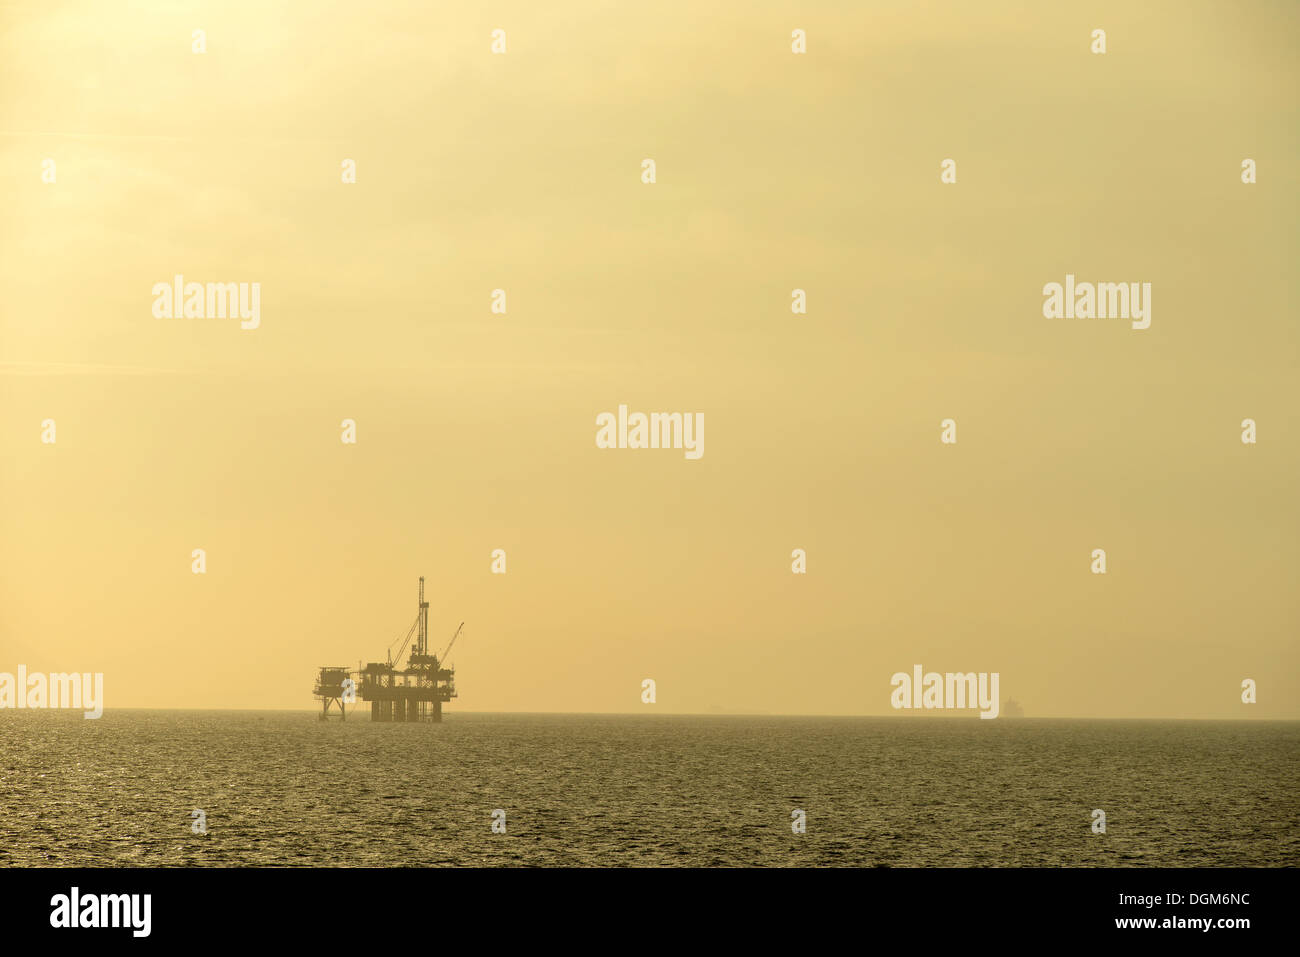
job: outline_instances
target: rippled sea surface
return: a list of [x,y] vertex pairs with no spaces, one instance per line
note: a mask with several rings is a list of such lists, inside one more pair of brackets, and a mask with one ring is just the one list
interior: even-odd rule
[[[0,865],[729,865],[802,866],[1207,865],[1294,866],[1300,863],[1300,724],[1294,723],[450,714],[441,726],[321,722],[310,712],[110,711],[96,722],[68,712],[0,712]],[[191,833],[191,810],[205,810],[208,834]],[[1091,833],[1092,809],[1107,812],[1107,834]],[[791,833],[793,809],[806,811],[807,834]],[[505,809],[507,833],[493,834],[492,813]]]

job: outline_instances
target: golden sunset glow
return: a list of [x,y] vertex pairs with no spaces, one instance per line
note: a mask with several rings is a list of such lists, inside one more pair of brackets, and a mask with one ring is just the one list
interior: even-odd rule
[[[1247,18],[1176,3],[1103,4],[1086,18],[1052,3],[747,5],[743,18],[695,4],[381,3],[141,2],[138,16],[89,0],[59,6],[0,4],[0,670],[103,672],[107,708],[309,708],[316,668],[379,659],[416,616],[416,579],[426,576],[434,646],[467,622],[454,654],[461,711],[643,712],[641,681],[654,678],[662,711],[887,715],[894,672],[992,672],[1033,717],[1300,718],[1297,291],[1297,5],[1257,6]],[[704,453],[597,448],[597,416],[617,409],[704,414]],[[1151,284],[1149,329],[1117,319],[1045,319],[1043,286],[1066,279]],[[260,320],[155,317],[153,287],[179,275],[197,283],[260,283]],[[496,27],[507,30],[509,55],[488,54]],[[807,30],[809,55],[791,55],[793,28]],[[1094,27],[1110,36],[1105,57],[1088,50]],[[1242,708],[1241,681],[1258,682],[1258,704]],[[1093,549],[1106,550],[1107,574],[1090,573]],[[806,550],[807,574],[791,574],[792,550]],[[957,443],[940,443],[942,420],[955,420]],[[794,289],[806,290],[807,314],[790,312]],[[493,549],[506,551],[507,574],[491,573]],[[356,444],[340,442],[342,420],[356,421]],[[1246,418],[1259,424],[1256,444],[1240,441]],[[1258,182],[1242,183],[1243,159],[1257,162]]]

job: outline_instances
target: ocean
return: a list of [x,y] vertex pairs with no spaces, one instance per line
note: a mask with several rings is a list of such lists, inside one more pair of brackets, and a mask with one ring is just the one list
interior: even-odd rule
[[[1300,863],[1300,723],[940,718],[865,718],[488,714],[450,712],[441,725],[319,721],[313,712],[112,711],[93,721],[76,712],[0,711],[0,866],[890,866],[1295,866]],[[1106,833],[1092,832],[1094,808],[1105,811]],[[195,810],[202,811],[207,834],[194,834]],[[800,810],[807,832],[793,832]]]

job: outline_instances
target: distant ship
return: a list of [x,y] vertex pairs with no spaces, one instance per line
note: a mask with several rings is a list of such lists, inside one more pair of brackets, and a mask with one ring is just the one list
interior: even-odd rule
[[1024,717],[1024,712],[1023,708],[1019,703],[1013,699],[1008,699],[1002,706],[1001,712],[1002,716],[1009,717]]

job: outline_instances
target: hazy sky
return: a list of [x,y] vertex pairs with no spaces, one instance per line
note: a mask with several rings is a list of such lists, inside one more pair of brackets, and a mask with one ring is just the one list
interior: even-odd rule
[[[455,710],[642,711],[641,679],[658,681],[658,710],[886,714],[895,671],[988,671],[1034,716],[1300,717],[1298,204],[1300,8],[1293,3],[934,3],[590,3],[93,2],[0,4],[0,670],[104,671],[107,707],[308,707],[316,667],[378,659],[416,616],[416,578],[427,576],[435,649],[463,619]],[[596,448],[594,417],[618,407],[705,413],[705,455]],[[152,316],[154,283],[186,280],[261,283],[261,324]],[[1078,280],[1152,283],[1152,321],[1044,319],[1042,286]],[[1241,679],[1258,681],[1258,705],[1240,704]],[[939,443],[942,419],[957,420],[957,445]],[[808,315],[790,313],[793,288],[807,290]],[[507,290],[508,314],[490,313],[492,289]],[[1092,549],[1107,550],[1108,574],[1090,573]],[[808,574],[791,574],[793,548],[807,549]],[[1108,53],[1090,54],[1092,29],[1106,29]],[[943,159],[957,160],[957,184],[939,183]],[[340,442],[342,419],[357,420],[357,445]],[[192,549],[207,550],[207,574],[191,574]],[[494,548],[507,550],[507,574],[490,574]],[[507,54],[490,53],[492,29],[506,30]],[[1239,440],[1246,417],[1258,422],[1258,444]],[[794,28],[807,31],[807,54],[790,53]],[[1257,160],[1258,183],[1240,182],[1245,157]],[[656,160],[657,183],[641,183],[642,159]],[[57,443],[41,444],[44,419],[57,421]]]

